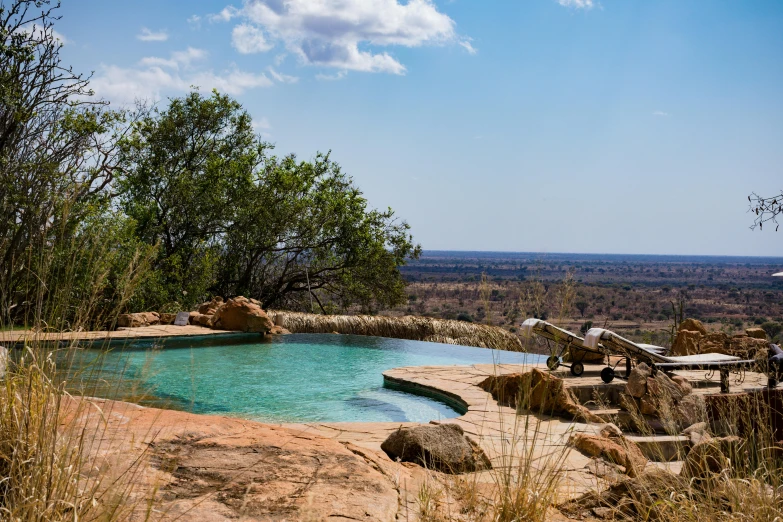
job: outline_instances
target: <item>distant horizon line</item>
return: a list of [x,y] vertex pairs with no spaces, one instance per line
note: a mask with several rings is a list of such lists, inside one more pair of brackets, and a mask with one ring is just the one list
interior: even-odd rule
[[778,259],[783,260],[783,256],[767,255],[748,255],[726,254],[650,254],[628,253],[594,252],[581,252],[531,251],[486,250],[455,250],[433,249],[422,249],[422,254],[427,253],[448,253],[471,254],[497,254],[552,255],[569,256],[567,255],[594,256],[626,256],[669,257],[678,257],[682,258],[695,257],[731,258],[746,259],[744,258],[763,259]]

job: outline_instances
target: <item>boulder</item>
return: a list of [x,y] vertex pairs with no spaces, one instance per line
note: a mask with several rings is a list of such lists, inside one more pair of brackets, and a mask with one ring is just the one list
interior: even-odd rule
[[671,348],[671,353],[674,355],[691,355],[700,353],[700,341],[703,336],[700,332],[687,330],[679,330],[676,335]]
[[705,421],[707,417],[706,403],[702,395],[690,394],[678,401],[674,407],[674,420],[681,426],[691,426]]
[[119,327],[140,327],[160,324],[160,315],[156,312],[142,312],[140,313],[122,314],[118,316],[117,325]]
[[699,332],[702,335],[706,335],[707,331],[702,322],[698,320],[691,318],[687,318],[681,322],[678,328],[678,331],[682,330]]
[[695,478],[704,479],[728,469],[739,470],[747,460],[744,449],[744,441],[739,437],[733,436],[706,439],[693,446],[686,458],[681,471],[681,475],[689,479]]
[[692,392],[692,387],[690,383],[687,378],[683,377],[684,376],[674,375],[671,379],[674,384],[679,388],[683,396],[688,395]]
[[698,422],[689,426],[689,427],[682,431],[682,435],[689,436],[692,447],[698,444],[702,441],[707,441],[711,439],[711,437],[708,432],[708,425],[706,421],[704,422]]
[[167,325],[173,325],[176,319],[177,314],[171,313],[160,313],[160,324]]
[[382,450],[393,460],[416,463],[431,469],[451,474],[479,471],[492,468],[488,458],[476,444],[465,436],[461,427],[455,424],[438,425],[401,428],[391,434],[381,445]]
[[651,374],[650,368],[644,363],[641,363],[632,369],[625,387],[627,394],[636,398],[642,398],[647,392],[647,380]]
[[654,400],[660,401],[663,400],[671,400],[676,402],[683,398],[685,394],[682,388],[676,384],[673,380],[662,371],[658,371],[655,376],[647,378],[647,385],[648,395]]
[[[657,506],[671,506],[673,498],[688,489],[688,482],[682,477],[656,467],[651,467],[638,477],[630,477],[610,485],[608,488],[592,489],[583,495],[559,505],[559,510],[573,519],[594,519],[593,515],[606,513],[610,519],[633,520],[667,520],[667,518],[655,517],[662,511],[667,512]],[[601,508],[610,507],[608,514]]]
[[224,303],[215,311],[212,327],[228,330],[266,333],[270,332],[275,325],[269,318],[259,305],[242,296],[239,296],[228,300]]
[[539,412],[544,414],[562,416],[580,421],[593,422],[605,422],[601,418],[591,412],[585,407],[577,403],[565,387],[562,379],[535,368],[528,372],[489,377],[480,383],[480,387],[491,394],[495,400],[501,404],[517,408],[519,410],[527,410]]
[[208,327],[212,327],[214,315],[207,315],[196,312],[195,313],[191,313],[190,324],[199,326]]
[[203,303],[200,305],[197,311],[202,314],[207,315],[213,315],[217,310],[223,303],[223,298],[219,296],[212,298],[211,301]]
[[644,415],[648,415],[652,416],[657,414],[658,412],[657,404],[648,396],[645,396],[640,399],[639,406],[639,411]]
[[758,339],[767,340],[767,334],[762,328],[758,327],[753,327],[745,330],[745,334],[749,337]]
[[628,476],[636,476],[643,470],[648,462],[637,445],[633,442],[626,439],[622,434],[618,435],[614,431],[602,430],[601,436],[584,433],[574,433],[568,442],[581,452],[589,456],[601,458],[611,463],[623,466]]
[[272,328],[269,332],[270,335],[286,335],[291,333],[290,331],[285,328],[281,326],[276,325],[272,327]]

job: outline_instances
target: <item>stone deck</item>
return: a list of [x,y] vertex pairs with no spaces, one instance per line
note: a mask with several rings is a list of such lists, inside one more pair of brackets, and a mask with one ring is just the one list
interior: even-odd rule
[[182,337],[189,338],[200,336],[236,335],[237,332],[222,330],[216,330],[194,325],[181,326],[169,325],[156,325],[147,327],[123,328],[112,331],[83,331],[61,332],[43,332],[31,330],[22,330],[0,331],[0,344],[14,344],[29,341],[60,342],[74,342],[133,341]]

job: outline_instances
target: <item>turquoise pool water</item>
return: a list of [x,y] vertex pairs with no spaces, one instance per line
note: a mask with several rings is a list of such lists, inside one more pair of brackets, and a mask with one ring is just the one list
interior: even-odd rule
[[434,343],[364,336],[304,334],[294,334],[266,339],[258,343],[157,349],[141,346],[113,350],[107,354],[99,350],[87,349],[79,352],[73,366],[83,370],[73,376],[72,386],[82,381],[88,387],[101,382],[116,382],[115,377],[122,373],[122,385],[118,388],[98,387],[95,394],[199,413],[229,415],[267,422],[406,421],[422,422],[459,416],[452,408],[437,400],[383,387],[382,372],[395,367],[425,365],[453,365],[481,363],[517,363],[537,361],[540,356]]

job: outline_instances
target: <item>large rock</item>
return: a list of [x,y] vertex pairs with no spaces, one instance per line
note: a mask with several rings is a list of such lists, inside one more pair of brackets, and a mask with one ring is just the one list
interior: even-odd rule
[[118,316],[117,325],[119,327],[142,327],[160,324],[160,315],[156,312],[139,312],[141,313],[122,314]]
[[683,330],[679,330],[676,335],[671,349],[671,353],[677,355],[691,355],[700,353],[699,342],[704,335],[697,331]]
[[244,297],[240,296],[228,300],[224,303],[215,311],[212,323],[212,327],[221,329],[248,332],[258,332],[266,334],[272,330],[275,325],[258,304]]
[[758,339],[767,340],[767,335],[763,328],[757,327],[753,327],[745,330],[745,334],[749,337]]
[[706,403],[702,395],[690,394],[678,401],[674,408],[674,420],[681,426],[689,426],[706,421],[707,417]]
[[742,438],[735,436],[704,439],[692,447],[686,458],[681,471],[682,476],[690,479],[694,478],[701,479],[709,478],[713,474],[721,473],[727,470],[739,472],[747,461],[747,457]]
[[584,433],[576,433],[571,436],[569,442],[581,452],[589,456],[601,458],[611,463],[623,466],[628,476],[637,476],[645,467],[648,461],[636,444],[610,430],[602,430],[601,435],[595,435]]
[[305,428],[287,429],[242,419],[147,408],[132,404],[101,399],[64,397],[60,425],[68,438],[87,433],[101,433],[100,444],[85,444],[79,456],[86,470],[100,470],[102,480],[117,480],[112,487],[121,487],[126,494],[120,519],[130,521],[153,520],[173,520],[207,522],[254,521],[335,521],[394,522],[398,516],[401,486],[412,484],[410,472],[375,452],[315,435]]
[[490,394],[501,404],[510,406],[522,410],[528,410],[550,415],[562,416],[580,421],[593,422],[604,422],[601,418],[592,413],[585,407],[577,403],[565,387],[561,379],[538,369],[533,369],[529,372],[488,377],[478,385]]
[[190,324],[211,328],[213,325],[214,315],[209,315],[203,314],[196,312],[189,317]]
[[658,371],[655,376],[647,378],[647,386],[648,394],[654,399],[659,401],[664,400],[670,400],[676,402],[683,398],[685,395],[683,388],[676,383],[668,376],[663,371]]
[[394,432],[382,443],[381,448],[393,460],[416,463],[432,469],[447,473],[461,473],[478,471],[492,468],[489,459],[479,447],[465,436],[461,427],[453,423],[433,426],[422,426],[410,428],[401,428]]
[[176,319],[177,314],[173,313],[160,313],[160,324],[167,325],[173,325]]
[[223,303],[223,298],[219,296],[212,298],[211,301],[203,303],[200,305],[197,311],[202,314],[207,315],[214,315],[217,310]]
[[651,374],[650,368],[644,363],[641,363],[632,369],[626,384],[626,391],[631,397],[639,398],[643,397],[647,392],[647,380]]
[[706,335],[707,331],[702,322],[698,320],[691,318],[687,318],[679,324],[678,330],[694,331],[698,332],[702,335]]

